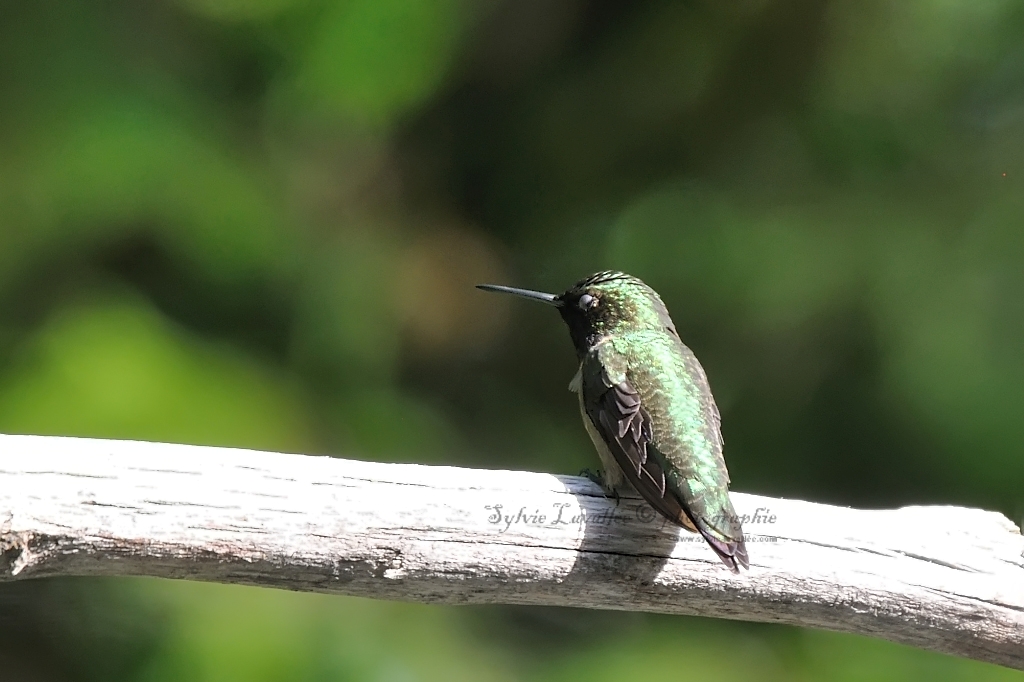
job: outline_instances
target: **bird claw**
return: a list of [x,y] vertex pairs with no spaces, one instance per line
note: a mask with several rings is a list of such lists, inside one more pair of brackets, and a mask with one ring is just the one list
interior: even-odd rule
[[615,500],[615,506],[618,507],[620,500],[619,492],[616,488],[610,487],[607,484],[603,473],[599,470],[595,472],[587,468],[585,468],[580,471],[579,475],[586,478],[601,487],[605,494],[606,498],[610,498]]
[[606,496],[614,499],[616,508],[618,507],[620,502],[620,498],[619,493],[617,489],[613,488],[609,490],[606,489]]

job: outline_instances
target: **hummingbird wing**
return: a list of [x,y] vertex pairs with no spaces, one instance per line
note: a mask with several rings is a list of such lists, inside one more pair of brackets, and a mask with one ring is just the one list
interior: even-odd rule
[[[655,444],[654,425],[649,409],[644,405],[641,394],[627,376],[625,359],[607,343],[599,346],[586,356],[581,365],[583,400],[589,417],[629,482],[652,507],[670,521],[691,531],[700,533],[727,566],[734,571],[748,564],[742,531],[728,524],[712,523],[714,519],[700,499],[695,499],[697,509],[687,502],[673,479],[673,466]],[[718,447],[721,452],[721,438],[719,434]],[[726,486],[728,477],[724,473]]]
[[[647,455],[652,436],[651,421],[647,411],[642,408],[639,395],[626,379],[613,383],[599,361],[591,353],[591,360],[584,360],[580,368],[583,399],[587,415],[630,483],[654,508],[675,523],[689,522],[677,500],[667,495],[667,477],[660,461]],[[696,532],[696,528],[689,524],[690,529]]]

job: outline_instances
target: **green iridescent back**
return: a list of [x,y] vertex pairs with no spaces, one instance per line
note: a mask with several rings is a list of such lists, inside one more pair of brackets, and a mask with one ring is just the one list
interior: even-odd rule
[[729,477],[724,458],[719,415],[705,373],[692,352],[672,333],[644,331],[613,335],[610,345],[615,354],[630,358],[624,375],[640,396],[641,401],[651,418],[653,455],[667,459],[668,483],[682,498],[693,515],[701,518],[725,541],[742,539],[742,532],[728,494]]

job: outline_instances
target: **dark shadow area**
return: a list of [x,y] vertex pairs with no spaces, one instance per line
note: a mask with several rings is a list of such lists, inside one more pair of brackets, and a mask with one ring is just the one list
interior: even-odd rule
[[617,500],[605,496],[598,486],[585,478],[558,476],[559,479],[576,498],[585,517],[583,524],[584,532],[572,570],[565,578],[565,583],[576,587],[582,593],[596,585],[619,584],[623,593],[642,593],[650,590],[675,548],[682,530],[665,522],[661,516],[634,492],[625,493]]

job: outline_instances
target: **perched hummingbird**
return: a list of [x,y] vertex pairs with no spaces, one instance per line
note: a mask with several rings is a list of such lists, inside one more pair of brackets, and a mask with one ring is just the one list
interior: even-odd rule
[[604,466],[602,485],[612,495],[627,482],[668,521],[700,534],[733,572],[749,566],[741,525],[729,497],[729,478],[724,459],[719,414],[704,371],[691,350],[683,344],[660,296],[638,278],[619,272],[607,271],[591,275],[559,295],[495,285],[477,285],[482,290],[518,295],[556,306],[568,327],[580,364],[569,388],[578,394],[584,424]]

